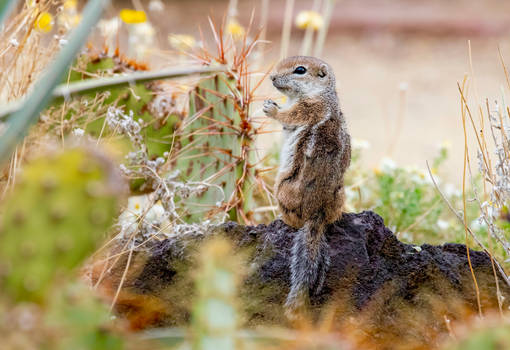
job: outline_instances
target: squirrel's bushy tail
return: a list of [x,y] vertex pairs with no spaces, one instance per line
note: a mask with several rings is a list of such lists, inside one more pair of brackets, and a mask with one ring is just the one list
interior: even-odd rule
[[323,214],[306,222],[304,226],[297,231],[293,241],[290,271],[291,269],[291,285],[285,306],[289,316],[295,314],[298,310],[303,308],[308,301],[309,293],[311,291],[318,294],[322,289],[330,262],[329,247],[325,235],[326,225]]

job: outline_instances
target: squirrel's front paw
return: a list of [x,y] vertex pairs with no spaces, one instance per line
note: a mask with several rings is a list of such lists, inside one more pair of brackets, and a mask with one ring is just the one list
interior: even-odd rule
[[264,112],[266,116],[273,118],[275,117],[278,111],[279,107],[277,103],[272,100],[268,99],[270,100],[265,100],[263,106],[263,112]]

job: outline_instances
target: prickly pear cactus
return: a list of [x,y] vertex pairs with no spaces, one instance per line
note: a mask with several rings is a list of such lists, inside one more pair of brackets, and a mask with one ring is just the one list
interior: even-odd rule
[[[177,162],[177,166],[185,177],[193,180],[206,179],[222,188],[227,202],[225,208],[229,213],[231,220],[246,219],[251,208],[251,193],[255,169],[253,165],[254,149],[253,126],[248,118],[249,108],[241,102],[240,97],[244,93],[238,88],[236,80],[222,73],[203,80],[192,92],[190,96],[190,105],[188,119],[183,121],[183,126],[179,132],[178,147],[183,150]],[[216,191],[208,191],[200,200],[201,205],[205,204],[212,206],[220,200],[221,195]]]
[[[137,121],[141,120],[142,133],[150,157],[162,157],[171,147],[172,136],[177,125],[181,119],[179,115],[165,111],[161,104],[167,107],[173,102],[170,96],[160,96],[157,83],[138,83],[129,87],[121,86],[107,90],[109,95],[104,101],[103,105],[114,105],[125,109],[126,113],[133,111],[133,119]],[[69,81],[78,81],[86,79],[91,76],[110,76],[114,73],[129,72],[140,70],[147,70],[146,66],[125,58],[116,53],[112,55],[102,53],[93,57],[83,54],[78,62],[79,68],[70,71]],[[104,117],[91,120],[84,118],[83,123],[88,134],[95,137],[106,136],[115,130],[104,130]],[[154,105],[156,109],[161,110],[162,115],[156,115],[149,107]],[[91,102],[96,96],[96,92],[89,95]],[[69,119],[73,115],[68,115]]]
[[240,265],[233,253],[229,242],[224,239],[217,238],[204,244],[199,255],[200,263],[196,278],[196,288],[197,298],[194,304],[192,318],[193,350],[212,350],[216,349],[229,350],[239,349],[240,345],[235,337],[238,324],[238,315],[236,306],[236,297],[239,278]]
[[126,348],[124,340],[120,336],[119,332],[115,332],[114,324],[111,320],[111,315],[107,307],[97,297],[93,295],[88,287],[80,283],[73,283],[62,286],[51,297],[45,319],[46,326],[50,328],[55,337],[48,337],[47,341],[49,341],[48,348],[61,350],[68,349],[119,350]]
[[24,168],[19,181],[9,198],[3,201],[0,211],[0,288],[16,301],[28,300],[38,302],[43,301],[52,283],[56,278],[67,274],[76,267],[96,248],[98,243],[105,235],[112,223],[117,209],[117,201],[120,190],[120,177],[115,176],[114,168],[107,160],[92,152],[79,149],[71,149],[60,154],[43,157],[33,161]]

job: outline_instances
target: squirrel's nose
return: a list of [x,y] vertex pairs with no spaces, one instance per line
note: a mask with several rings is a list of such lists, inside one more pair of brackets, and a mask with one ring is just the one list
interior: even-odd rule
[[277,76],[275,75],[277,74],[272,74],[271,76],[270,74],[270,79],[274,82]]

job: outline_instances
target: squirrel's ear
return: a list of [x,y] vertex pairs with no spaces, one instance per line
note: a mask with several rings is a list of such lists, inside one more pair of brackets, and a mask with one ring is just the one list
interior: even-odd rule
[[318,76],[322,78],[326,76],[327,74],[327,66],[325,64],[321,64],[321,65],[318,71]]

